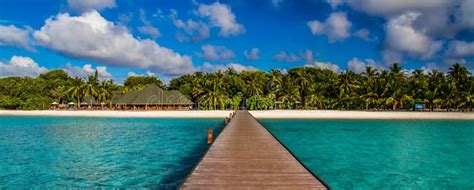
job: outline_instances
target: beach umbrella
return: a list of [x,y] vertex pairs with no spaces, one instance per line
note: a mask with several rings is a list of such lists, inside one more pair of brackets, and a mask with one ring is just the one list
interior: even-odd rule
[[66,105],[75,105],[75,103],[74,102],[70,102]]
[[51,105],[58,105],[58,103],[56,102],[52,102]]
[[83,102],[79,103],[82,105],[87,105],[89,103]]

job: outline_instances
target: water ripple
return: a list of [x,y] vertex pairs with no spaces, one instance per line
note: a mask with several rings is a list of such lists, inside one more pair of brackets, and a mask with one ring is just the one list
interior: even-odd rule
[[88,188],[93,187],[116,188],[160,188],[173,189],[177,187],[207,149],[207,129],[213,129],[218,133],[222,128],[222,121],[217,119],[143,119],[121,118],[70,118],[38,117],[0,117],[0,188],[52,188],[63,187]]

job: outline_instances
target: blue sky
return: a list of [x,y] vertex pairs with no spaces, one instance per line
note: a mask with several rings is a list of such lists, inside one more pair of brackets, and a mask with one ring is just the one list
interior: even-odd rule
[[17,76],[36,76],[51,69],[64,69],[73,76],[85,76],[98,69],[102,78],[113,78],[119,83],[131,75],[156,75],[166,81],[173,77],[196,71],[211,71],[232,67],[239,71],[259,69],[267,71],[273,68],[284,70],[299,66],[311,66],[331,69],[337,72],[349,69],[360,73],[367,65],[385,70],[392,62],[399,62],[407,70],[422,68],[427,70],[438,69],[445,71],[452,63],[459,62],[474,71],[474,0],[421,0],[417,1],[393,0],[247,0],[209,1],[205,0],[183,1],[149,0],[0,0],[0,77]]

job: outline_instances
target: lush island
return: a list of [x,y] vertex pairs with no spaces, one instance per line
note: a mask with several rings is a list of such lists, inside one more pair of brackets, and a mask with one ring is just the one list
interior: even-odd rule
[[132,76],[127,78],[122,85],[115,84],[113,80],[99,80],[97,74],[86,78],[72,77],[62,70],[56,70],[45,73],[36,78],[22,77],[10,77],[0,79],[0,109],[48,109],[51,102],[80,102],[86,97],[90,96],[101,102],[110,102],[116,92],[125,92],[139,90],[150,84],[154,84],[160,87],[172,90],[178,90],[192,100],[195,104],[195,109],[209,110],[234,108],[240,104],[243,98],[248,109],[323,109],[346,110],[366,110],[370,109],[385,110],[413,110],[416,104],[421,105],[430,110],[441,109],[448,111],[471,110],[474,102],[474,77],[462,64],[454,64],[446,74],[436,70],[429,71],[417,70],[410,72],[404,70],[397,64],[392,64],[389,70],[377,70],[368,66],[364,72],[358,74],[348,70],[338,74],[330,70],[311,67],[298,67],[285,72],[279,70],[263,71],[247,71],[237,72],[231,68],[224,71],[218,71],[210,73],[199,72],[182,76],[172,79],[168,85],[164,85],[162,81],[154,76]]

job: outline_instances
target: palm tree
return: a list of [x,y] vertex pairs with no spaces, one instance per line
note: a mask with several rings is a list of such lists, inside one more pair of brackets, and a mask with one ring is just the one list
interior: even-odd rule
[[112,106],[112,101],[113,94],[111,90],[111,84],[113,84],[113,81],[109,80],[105,80],[101,82],[98,88],[98,96],[97,94],[98,99],[97,99],[100,103],[103,108],[103,103],[108,102],[109,102],[111,108]]
[[80,104],[82,93],[83,85],[83,81],[80,77],[76,77],[71,80],[71,86],[67,91],[67,92],[70,96],[71,97],[76,99],[77,101],[77,105],[80,109]]
[[395,76],[399,76],[403,74],[402,70],[399,64],[397,63],[393,63],[390,67],[391,74]]
[[428,90],[428,83],[427,78],[423,71],[418,69],[412,72],[412,76],[410,76],[408,85],[409,91],[406,91],[409,95],[413,97],[414,101],[418,103],[426,103],[427,101],[426,95]]
[[278,70],[272,69],[269,74],[269,78],[267,84],[267,90],[270,92],[275,93],[278,91],[282,84],[282,79],[283,75],[280,70]]
[[308,95],[304,96],[305,100],[303,105],[306,109],[309,105],[309,107],[318,108],[316,109],[322,108],[326,109],[326,97],[323,96],[324,87],[323,83],[313,83],[309,85],[308,90]]
[[346,109],[350,107],[355,103],[356,97],[357,96],[353,96],[357,93],[355,91],[359,89],[359,81],[355,78],[355,74],[351,71],[345,71],[338,77],[340,78],[338,83],[339,89],[339,94],[337,97],[341,102],[337,104],[337,105],[341,106]]
[[339,85],[340,93],[345,94],[351,95],[355,90],[359,88],[359,83],[354,77],[354,73],[351,71],[344,71],[340,76]]
[[66,95],[67,97],[67,91],[65,87],[63,86],[59,86],[59,87],[52,89],[51,88],[50,94],[51,92],[51,97],[52,97],[60,103],[62,103],[63,100]]
[[[201,89],[196,89],[197,92],[201,94],[199,98],[202,105],[207,105],[208,109],[211,109],[216,110],[217,106],[224,107],[225,99],[223,92],[225,92],[225,89],[223,89],[224,85],[224,76],[221,71],[217,71],[217,72],[207,76],[207,77],[204,82],[203,88]],[[200,93],[199,90],[203,90]]]
[[375,77],[377,73],[377,70],[370,66],[368,66],[365,71],[360,74],[363,76],[369,81]]
[[445,108],[447,111],[451,111],[459,100],[457,96],[458,90],[456,86],[456,82],[452,80],[447,81],[449,82],[443,84],[443,91],[442,95],[443,99],[442,103]]
[[247,96],[249,97],[258,95],[262,95],[264,92],[265,83],[267,80],[265,73],[264,73],[260,71],[256,71],[254,72],[246,72],[249,73],[249,76],[251,78],[246,81],[247,85]]
[[205,80],[203,76],[199,75],[195,75],[194,79],[192,81],[193,88],[192,89],[192,95],[193,99],[195,99],[202,95],[204,92],[204,86]]
[[247,94],[249,97],[263,94],[263,89],[261,83],[259,83],[258,79],[255,78],[247,84]]
[[294,81],[288,76],[286,76],[283,80],[283,84],[281,90],[279,91],[279,95],[277,99],[283,103],[286,108],[290,108],[294,106],[295,103],[299,100],[300,96],[299,97],[299,92]]
[[305,100],[306,102],[307,89],[310,83],[309,77],[305,71],[306,71],[304,66],[303,68],[293,69],[295,70],[290,71],[290,75],[292,75],[292,77],[296,82],[296,83],[298,86],[300,96],[300,100],[302,100],[304,106],[305,104],[306,106]]
[[211,89],[204,94],[204,95],[200,97],[200,102],[204,104],[205,105],[207,105],[208,109],[215,110],[216,110],[218,105],[220,105],[224,103],[224,96],[218,91],[213,91],[213,89]]
[[89,96],[90,98],[90,102],[89,106],[92,106],[92,98],[96,98],[97,99],[99,93],[98,84],[99,83],[98,80],[97,72],[96,70],[96,75],[90,75],[88,76],[82,92],[82,95],[85,97]]
[[469,111],[472,111],[472,106],[474,102],[474,77],[471,77],[471,78],[466,85],[466,89],[460,93],[460,101],[458,107],[463,107],[468,108]]
[[449,70],[448,75],[449,79],[453,80],[458,84],[456,85],[461,85],[466,82],[466,81],[468,78],[469,71],[468,73],[467,68],[458,63],[457,63],[450,67]]

